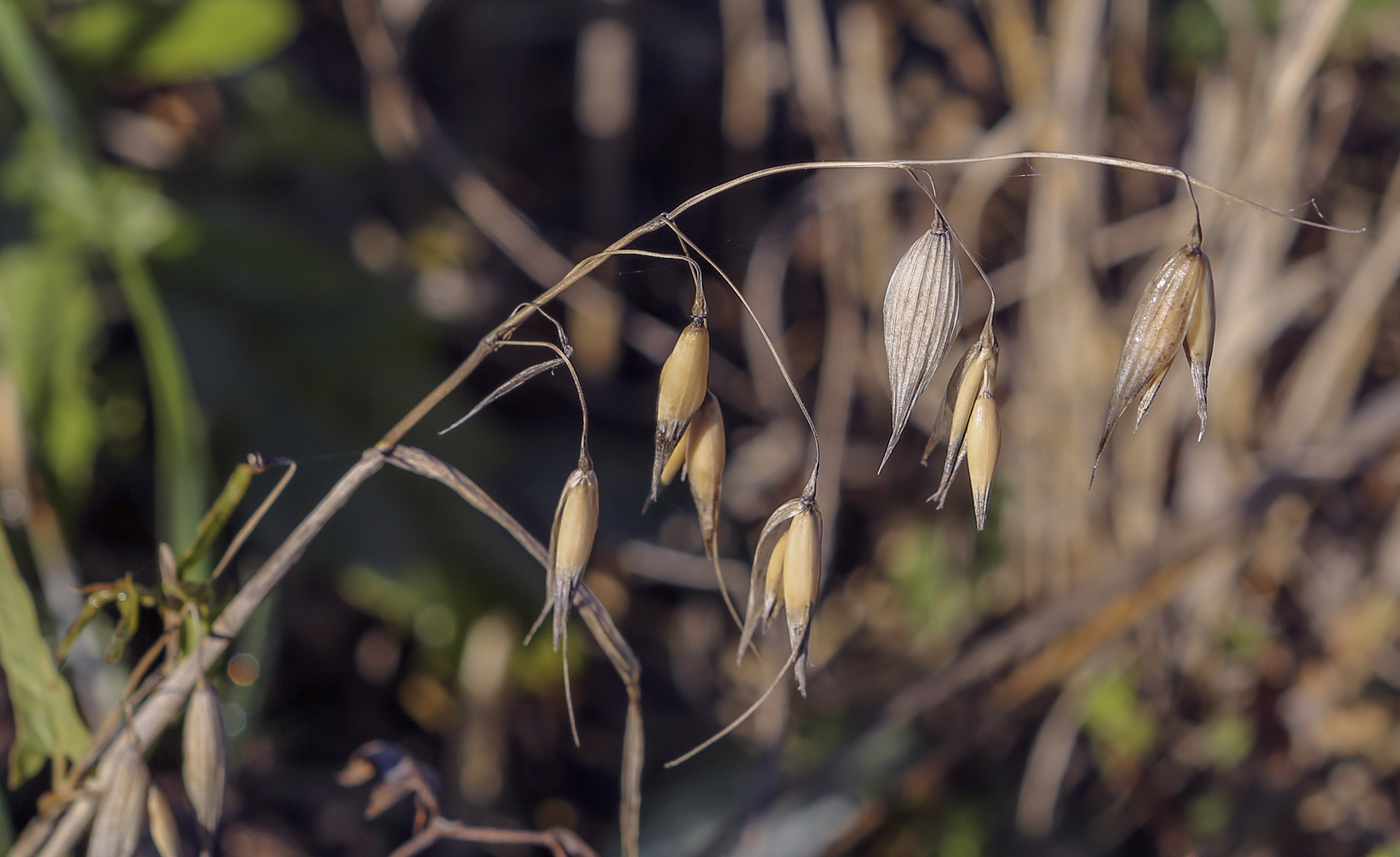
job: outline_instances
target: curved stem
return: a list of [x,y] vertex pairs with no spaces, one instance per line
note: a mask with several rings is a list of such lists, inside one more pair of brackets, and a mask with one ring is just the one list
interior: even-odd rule
[[587,444],[589,425],[589,413],[581,381],[567,353],[555,344],[543,341],[514,341],[506,340],[498,344],[505,346],[543,347],[554,351],[568,370],[574,383],[581,409],[581,425],[580,462],[587,458]]
[[966,165],[1001,161],[1037,159],[1082,162],[1133,170],[1176,178],[1191,188],[1198,187],[1232,201],[1301,225],[1347,234],[1357,234],[1365,230],[1352,230],[1305,220],[1231,193],[1194,177],[1177,168],[1106,156],[1061,152],[1029,151],[1003,154],[960,158],[876,161],[825,161],[788,164],[762,169],[736,178],[698,193],[664,215],[662,219],[668,221],[698,204],[738,186],[766,177],[787,173],[826,169],[865,169],[874,168],[906,170],[921,167]]
[[664,764],[663,768],[671,768],[685,762],[727,735],[743,723],[763,705],[776,689],[793,666],[802,651],[802,647],[794,646],[789,657],[766,690],[749,708],[724,728],[702,743],[681,756]]

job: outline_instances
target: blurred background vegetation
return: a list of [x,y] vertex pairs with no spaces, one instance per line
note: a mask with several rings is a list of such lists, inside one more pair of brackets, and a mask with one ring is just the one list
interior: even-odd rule
[[[937,474],[918,467],[919,432],[875,475],[890,420],[879,311],[890,268],[932,215],[918,189],[894,172],[786,176],[739,189],[685,216],[686,230],[743,284],[813,406],[821,435],[828,558],[809,700],[775,699],[733,738],[675,771],[659,767],[746,707],[787,652],[775,633],[743,668],[683,489],[639,516],[649,471],[657,369],[689,314],[689,273],[675,263],[622,257],[567,293],[565,319],[591,406],[603,515],[588,581],[641,658],[648,745],[641,837],[647,855],[1381,855],[1400,834],[1400,303],[1390,294],[1400,267],[1400,3],[1389,0],[605,0],[0,0],[0,514],[44,633],[55,643],[83,605],[75,585],[133,577],[154,585],[158,542],[186,547],[217,486],[250,451],[297,461],[300,472],[235,564],[244,575],[270,553],[316,498],[496,323],[583,257],[691,194],[750,169],[807,158],[937,158],[1038,148],[1097,153],[1174,165],[1258,202],[1369,231],[1355,236],[1309,230],[1204,196],[1205,241],[1220,297],[1210,427],[1198,445],[1186,369],[1174,369],[1141,431],[1114,438],[1092,491],[1085,491],[1119,347],[1143,279],[1186,238],[1190,215],[1173,181],[1084,165],[1013,162],[933,172],[950,219],[998,287],[1004,444],[988,531],[975,532],[964,476],[944,512],[925,504]],[[333,520],[217,671],[234,759],[223,855],[381,855],[408,837],[409,814],[361,822],[364,794],[334,786],[333,771],[370,738],[397,741],[443,773],[445,813],[472,824],[572,827],[601,850],[614,849],[625,694],[607,662],[576,633],[570,666],[583,746],[568,740],[559,663],[544,640],[518,645],[544,591],[536,566],[510,539],[435,484],[385,471]],[[449,435],[434,434],[530,358],[508,348],[408,439],[465,470],[541,538],[576,453],[578,408],[567,375],[545,375]],[[716,280],[711,289],[712,377],[730,431],[721,548],[742,580],[758,526],[804,479],[806,432],[754,330]],[[123,664],[102,657],[115,613],[83,635],[63,670],[89,728],[118,700],[130,663],[160,632],[149,614]],[[0,852],[31,817],[49,781],[42,752],[20,753],[22,773],[0,792]],[[185,816],[175,736],[151,755],[155,778]],[[0,751],[17,745],[14,678],[0,702]],[[969,275],[964,341],[980,327],[986,292]],[[931,430],[951,359],[912,421]],[[65,720],[50,739],[80,756],[83,726]]]

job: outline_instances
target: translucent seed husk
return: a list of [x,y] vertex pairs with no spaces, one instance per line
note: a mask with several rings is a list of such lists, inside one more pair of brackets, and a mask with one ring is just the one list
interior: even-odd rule
[[805,508],[808,502],[801,498],[795,498],[780,505],[769,517],[761,531],[752,566],[750,584],[740,642],[736,662],[741,663],[745,652],[749,647],[763,612],[759,599],[766,590],[765,582],[771,558],[779,543],[786,534],[795,516]]
[[[1145,289],[1136,308],[1116,372],[1113,393],[1095,461],[1095,469],[1115,426],[1133,400],[1141,397],[1137,417],[1139,425],[1163,380],[1179,345],[1184,344],[1193,308],[1205,283],[1211,276],[1208,260],[1200,247],[1198,233],[1193,232],[1192,240],[1166,260]],[[1202,410],[1206,363],[1203,359],[1198,405]],[[1203,354],[1208,355],[1209,348],[1198,342]],[[1202,328],[1208,326],[1202,312]]]
[[596,533],[599,510],[598,482],[590,461],[585,458],[580,461],[580,467],[571,473],[561,494],[552,528],[549,553],[550,563],[549,581],[551,585],[550,595],[554,611],[554,646],[556,651],[565,632],[573,594],[586,570]]
[[227,741],[221,706],[217,693],[202,675],[190,697],[186,712],[183,734],[183,754],[182,773],[187,794],[199,825],[210,835],[216,831],[221,818],[224,795],[227,764]]
[[944,466],[938,489],[931,498],[942,509],[954,475],[967,455],[965,444],[968,428],[976,402],[984,391],[990,396],[994,390],[999,352],[999,345],[989,322],[976,342],[968,349],[951,378],[945,398],[939,428],[931,437],[925,451],[925,459],[932,450],[943,431],[943,421],[947,423],[948,443]]
[[135,852],[144,828],[149,774],[133,736],[129,732],[121,734],[106,755],[99,778],[99,785],[102,790],[95,813],[87,851],[88,857],[130,857]]
[[693,414],[702,404],[708,384],[709,336],[705,319],[697,316],[681,333],[660,374],[652,483],[648,502],[654,502],[660,490],[662,472]]
[[707,556],[713,556],[717,548],[718,520],[720,505],[722,476],[726,457],[724,426],[720,407],[716,397],[708,392],[704,402],[693,416],[687,432],[686,476],[696,509]]
[[988,501],[1001,443],[1001,429],[996,403],[988,390],[978,395],[970,419],[967,433],[966,452],[969,474],[971,482],[978,531],[985,529]]
[[1202,251],[1200,256],[1204,264],[1204,277],[1193,305],[1185,336],[1184,348],[1192,373],[1192,378],[1200,427],[1198,442],[1203,438],[1207,417],[1207,396],[1208,376],[1215,338],[1216,306],[1213,276],[1208,259]]
[[786,558],[788,533],[784,533],[775,545],[768,561],[764,583],[764,600],[762,610],[762,620],[766,629],[776,611],[776,607],[783,596],[783,572]]
[[904,429],[917,399],[930,382],[942,358],[955,337],[961,322],[962,276],[950,230],[941,212],[936,210],[932,225],[908,250],[896,266],[889,283],[884,302],[884,334],[891,389],[892,413],[892,434],[881,465],[882,469]]
[[806,696],[806,648],[813,607],[820,584],[821,562],[821,517],[814,502],[794,517],[787,533],[782,577],[784,605],[792,648],[800,652],[794,662],[794,671],[801,694]]
[[178,829],[170,805],[159,788],[153,782],[147,789],[147,813],[151,837],[161,857],[179,857],[179,838]]
[[661,486],[667,486],[683,471],[686,460],[690,430],[688,426],[666,462],[660,478]]

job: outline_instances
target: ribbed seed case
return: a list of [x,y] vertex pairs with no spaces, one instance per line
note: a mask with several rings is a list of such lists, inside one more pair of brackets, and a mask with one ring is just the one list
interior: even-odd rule
[[936,211],[933,223],[902,257],[893,272],[886,293],[883,313],[885,346],[889,372],[892,408],[892,434],[880,468],[887,460],[904,429],[917,399],[931,381],[939,363],[956,336],[961,322],[962,276],[950,230],[940,211]]
[[190,696],[186,712],[183,734],[183,751],[182,770],[185,788],[198,823],[210,835],[217,830],[222,813],[227,765],[227,741],[221,706],[217,693],[202,676]]
[[129,732],[119,735],[105,757],[99,779],[103,791],[96,808],[87,851],[88,857],[131,857],[135,852],[145,826],[147,794],[150,776],[134,738]]

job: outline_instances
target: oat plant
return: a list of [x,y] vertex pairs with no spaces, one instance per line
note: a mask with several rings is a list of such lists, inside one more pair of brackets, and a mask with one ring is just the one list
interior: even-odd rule
[[[792,164],[760,170],[710,188],[632,230],[601,252],[583,259],[535,301],[519,305],[482,340],[459,366],[370,447],[250,578],[224,604],[180,577],[180,560],[165,563],[161,590],[113,589],[135,617],[143,603],[161,614],[167,631],[139,665],[126,699],[98,731],[83,760],[69,772],[69,788],[49,801],[15,846],[17,857],[68,853],[90,828],[89,853],[98,857],[130,857],[148,824],[157,843],[170,840],[159,797],[150,792],[143,754],[175,717],[185,713],[185,786],[206,841],[219,824],[226,766],[217,701],[204,676],[330,518],[386,463],[444,484],[514,537],[544,571],[542,620],[552,613],[555,645],[566,647],[568,616],[576,610],[628,690],[621,770],[620,843],[624,857],[637,857],[644,749],[639,661],[584,580],[598,525],[598,483],[588,451],[588,405],[561,328],[544,308],[612,257],[635,254],[686,264],[695,290],[690,319],[660,371],[648,502],[684,468],[696,503],[706,550],[718,566],[717,513],[724,454],[722,405],[707,389],[710,354],[703,272],[712,272],[735,294],[759,332],[811,433],[811,468],[799,494],[773,509],[758,538],[743,618],[739,619],[738,658],[782,607],[791,653],[747,712],[673,765],[725,736],[776,692],[791,669],[803,695],[809,684],[808,647],[823,588],[823,521],[816,494],[822,451],[816,425],[781,354],[739,285],[679,225],[687,211],[744,184],[783,174],[828,170],[894,170],[914,176],[926,168],[1049,159],[1094,164],[1173,177],[1193,195],[1199,189],[1297,223],[1329,229],[1235,196],[1174,168],[1108,157],[1062,152],[1018,152],[984,157],[910,161],[830,161]],[[582,408],[578,465],[564,480],[547,546],[463,472],[429,452],[402,444],[405,436],[498,350],[508,346],[543,348],[551,355],[487,396],[484,405],[561,365],[569,371]],[[1215,319],[1213,287],[1199,215],[1188,241],[1151,280],[1129,328],[1099,451],[1133,399],[1142,418],[1180,345],[1190,362],[1202,430]],[[934,221],[895,266],[885,296],[885,336],[890,375],[892,425],[884,463],[908,423],[911,410],[958,333],[963,283],[954,228],[935,198]],[[934,499],[943,504],[952,475],[965,460],[971,476],[978,527],[984,526],[1001,438],[996,392],[998,356],[994,298],[981,333],[960,361],[944,396],[937,442],[948,446]],[[396,853],[411,854],[442,837],[540,845],[558,854],[590,852],[571,832],[517,834],[499,839],[442,818],[401,757],[385,768],[365,752],[360,760],[391,785],[370,803],[372,810],[412,793],[420,806],[416,837]],[[643,236],[670,232],[681,252],[663,253],[632,247]],[[531,323],[553,323],[557,342],[516,338]],[[126,618],[118,631],[128,639],[137,618]],[[219,520],[192,549],[213,542]],[[225,521],[235,498],[215,508]]]

